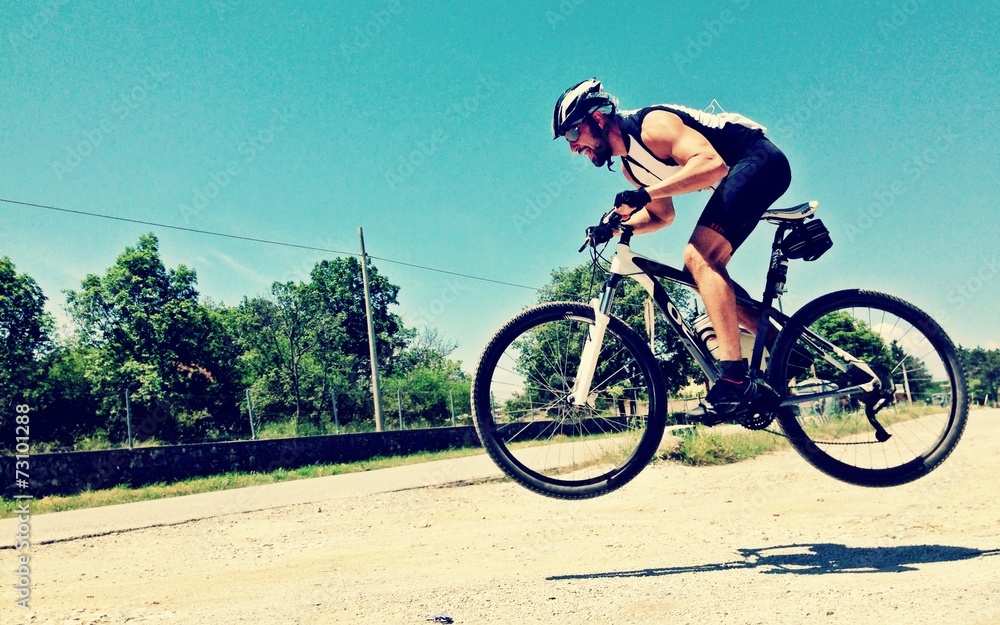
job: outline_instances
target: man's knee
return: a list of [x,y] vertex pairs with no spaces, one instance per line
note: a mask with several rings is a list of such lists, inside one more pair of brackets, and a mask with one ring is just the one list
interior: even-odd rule
[[689,244],[686,248],[684,252],[683,258],[686,269],[690,272],[697,282],[701,281],[704,277],[710,274],[726,275],[726,263],[713,255],[707,255],[694,246]]
[[698,275],[702,270],[708,266],[707,260],[701,251],[692,243],[688,243],[685,248],[683,254],[683,261],[686,268],[694,275]]
[[718,272],[724,271],[732,255],[732,247],[725,238],[710,230],[707,234],[702,232],[695,235],[685,248],[683,258],[685,265],[692,273],[697,269],[710,268]]

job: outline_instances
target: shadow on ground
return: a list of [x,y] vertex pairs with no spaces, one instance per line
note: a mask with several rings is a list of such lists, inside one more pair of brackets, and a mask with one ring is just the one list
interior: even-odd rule
[[727,562],[689,566],[654,568],[624,571],[554,576],[546,578],[551,581],[612,578],[656,577],[676,574],[713,572],[737,569],[759,569],[762,574],[787,574],[812,575],[842,573],[892,573],[918,570],[917,565],[930,563],[951,562],[1000,555],[1000,549],[983,550],[961,547],[930,545],[887,547],[849,547],[841,544],[820,543],[816,544],[798,544],[738,550],[743,559]]

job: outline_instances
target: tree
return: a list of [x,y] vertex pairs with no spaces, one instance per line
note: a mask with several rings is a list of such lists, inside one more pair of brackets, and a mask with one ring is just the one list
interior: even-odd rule
[[[887,375],[895,369],[896,363],[893,358],[893,352],[880,335],[873,331],[870,326],[845,311],[837,311],[826,315],[816,321],[811,327],[813,331],[846,352],[861,357],[881,375]],[[841,373],[820,355],[816,355],[812,364],[815,370],[815,377],[825,380],[835,380]],[[897,345],[897,351],[901,353]]]
[[303,411],[313,412],[304,405],[316,378],[315,352],[323,334],[323,312],[316,299],[316,289],[307,284],[290,282],[276,282],[272,285],[270,298],[245,299],[239,309],[238,321],[242,345],[257,380],[253,383],[261,409],[265,414],[292,410],[296,431],[303,417]]
[[1000,393],[1000,349],[989,350],[979,347],[972,349],[959,348],[959,354],[963,364],[973,401],[981,401],[988,396],[991,402],[996,402]]
[[[368,340],[368,331],[361,266],[357,258],[347,257],[318,263],[312,271],[310,277],[320,304],[329,316],[338,318],[345,337],[347,353],[357,357],[357,366],[364,369],[370,367]],[[377,344],[377,357],[385,372],[391,374],[395,365],[397,356],[413,336],[413,332],[405,329],[402,319],[389,308],[398,305],[399,287],[391,283],[373,265],[368,267],[368,278],[374,330]]]
[[38,408],[32,415],[32,435],[35,440],[72,448],[76,440],[102,430],[106,428],[105,418],[100,414],[100,404],[93,391],[93,382],[88,376],[88,365],[94,358],[94,349],[82,347],[74,337],[56,343],[54,349],[47,353],[43,361],[44,375],[38,387],[40,400]]
[[[373,421],[374,414],[370,378],[371,364],[361,265],[355,257],[320,261],[311,272],[311,283],[316,290],[317,301],[324,311],[326,328],[339,327],[339,334],[321,340],[316,358],[325,372],[328,380],[337,388],[338,403],[353,420]],[[393,284],[373,266],[369,266],[368,278],[379,369],[382,376],[391,377],[396,371],[398,358],[413,337],[414,332],[405,328],[401,318],[390,309],[398,304],[399,287]]]
[[447,341],[434,329],[426,328],[417,334],[408,347],[402,351],[397,360],[395,374],[385,380],[384,391],[390,405],[395,404],[398,398],[403,403],[395,405],[410,419],[415,419],[432,426],[451,424],[452,405],[456,415],[470,413],[469,398],[471,383],[469,376],[461,369],[461,362],[447,358],[458,345]]
[[[21,403],[35,404],[36,394],[42,375],[42,359],[51,346],[52,317],[44,310],[46,298],[35,280],[26,274],[18,273],[10,257],[1,257],[0,262],[0,424],[5,432],[13,432],[8,424],[13,423],[14,405]],[[4,442],[5,447],[10,442],[8,437]]]
[[196,272],[182,265],[168,271],[161,262],[156,235],[142,235],[136,247],[127,247],[103,276],[87,275],[78,291],[67,291],[68,310],[78,326],[80,345],[92,351],[87,368],[113,440],[125,438],[123,395],[127,389],[131,393],[135,433],[139,438],[152,437],[168,441],[200,438],[205,435],[227,435],[238,414],[237,374],[231,362],[232,349],[214,350],[233,343],[222,334],[225,329],[218,314],[198,301]]
[[[325,431],[331,418],[333,400],[344,422],[365,422],[373,419],[367,322],[360,264],[354,257],[317,262],[306,283],[275,283],[269,298],[244,299],[237,313],[238,332],[248,366],[254,377],[253,392],[264,418],[275,420],[288,413],[295,414],[296,431],[300,433]],[[389,309],[396,304],[399,289],[371,267],[369,279],[380,370],[384,376],[391,376],[412,332],[405,329],[401,319]]]

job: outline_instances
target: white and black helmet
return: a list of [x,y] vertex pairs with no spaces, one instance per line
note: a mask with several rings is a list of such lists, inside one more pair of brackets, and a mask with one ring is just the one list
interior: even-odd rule
[[616,98],[603,90],[601,82],[592,77],[566,90],[559,98],[554,109],[552,130],[554,138],[558,138],[562,136],[571,128],[595,110],[604,109],[605,113],[613,114],[618,103]]

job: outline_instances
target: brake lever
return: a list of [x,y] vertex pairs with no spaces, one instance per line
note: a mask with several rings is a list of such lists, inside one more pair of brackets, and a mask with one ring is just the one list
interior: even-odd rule
[[588,246],[596,246],[595,240],[592,233],[594,229],[603,226],[610,226],[613,230],[622,227],[623,220],[620,214],[613,210],[603,214],[597,226],[591,226],[587,228],[587,236],[582,246],[579,248],[578,253],[582,253]]
[[601,219],[601,224],[610,226],[614,229],[618,227],[624,220],[620,214],[616,210],[612,210],[605,214]]

